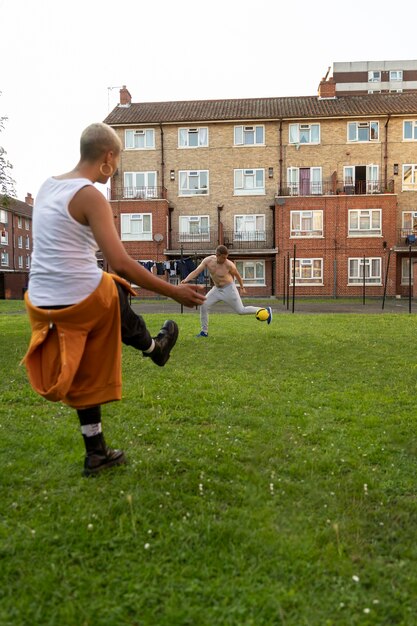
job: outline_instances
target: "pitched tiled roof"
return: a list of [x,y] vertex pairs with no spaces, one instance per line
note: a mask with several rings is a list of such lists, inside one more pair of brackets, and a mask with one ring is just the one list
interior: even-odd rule
[[11,197],[8,198],[7,203],[5,201],[5,196],[1,195],[0,198],[0,207],[9,211],[15,214],[20,215],[24,217],[32,217],[33,207],[25,202],[16,199]]
[[321,99],[316,96],[219,100],[185,101],[136,103],[125,106],[117,106],[103,121],[111,126],[138,124],[201,122],[241,120],[263,120],[329,118],[396,115],[417,115],[417,93],[398,93],[394,94],[375,94]]

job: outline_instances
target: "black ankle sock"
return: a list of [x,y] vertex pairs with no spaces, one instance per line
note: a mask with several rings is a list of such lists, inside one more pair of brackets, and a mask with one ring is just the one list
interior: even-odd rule
[[84,409],[77,409],[77,412],[81,426],[81,430],[84,441],[87,454],[99,451],[105,451],[105,444],[102,432],[101,431],[101,405],[94,406]]

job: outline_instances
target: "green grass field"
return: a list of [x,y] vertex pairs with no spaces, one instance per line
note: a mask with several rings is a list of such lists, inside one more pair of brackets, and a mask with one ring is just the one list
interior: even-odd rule
[[[0,389],[0,626],[415,626],[417,622],[417,560],[416,433],[417,359],[413,351],[416,316],[357,314],[275,315],[271,327],[244,316],[212,314],[209,340],[194,338],[199,329],[197,315],[172,315],[180,326],[180,337],[170,362],[162,369],[127,347],[123,352],[124,400],[103,407],[103,427],[109,444],[125,449],[129,463],[87,480],[81,476],[84,450],[75,412],[64,405],[48,403],[33,393],[19,364],[28,343],[29,329],[21,304],[0,303],[1,366]],[[157,313],[145,317],[154,335],[165,317]]]

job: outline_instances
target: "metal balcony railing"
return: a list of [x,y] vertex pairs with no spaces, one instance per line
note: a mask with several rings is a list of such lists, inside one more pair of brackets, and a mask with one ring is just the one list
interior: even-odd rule
[[182,248],[187,251],[202,250],[213,250],[218,244],[218,235],[217,231],[203,229],[197,232],[187,232],[171,231],[171,236],[170,238],[172,250],[178,250]]
[[334,195],[363,195],[389,193],[394,193],[394,182],[392,179],[386,182],[382,180],[360,181],[352,182],[331,180],[323,181],[318,181],[304,180],[297,182],[284,182],[278,191],[277,196],[311,196]]
[[236,250],[237,249],[243,250],[256,249],[269,249],[273,247],[273,233],[263,230],[243,232],[241,231],[229,231],[225,230],[223,234],[223,244],[230,249]]
[[138,200],[161,199],[166,199],[166,188],[161,186],[141,186],[137,187],[118,187],[108,190],[108,200]]
[[417,229],[409,228],[402,228],[397,231],[397,246],[407,246],[412,245],[413,247],[417,247]]

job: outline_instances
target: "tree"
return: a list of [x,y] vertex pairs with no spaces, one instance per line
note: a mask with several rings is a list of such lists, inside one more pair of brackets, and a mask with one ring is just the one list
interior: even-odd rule
[[[7,204],[9,196],[15,197],[16,194],[14,184],[15,186],[15,181],[11,175],[11,171],[13,167],[7,159],[7,154],[3,147],[0,144],[0,195],[3,196],[3,204]],[[3,129],[8,118],[4,116],[0,116],[0,134]]]

